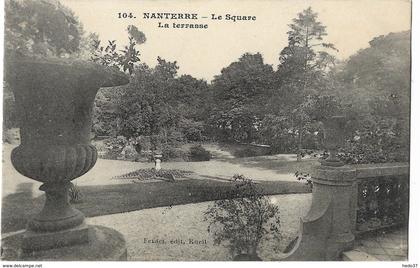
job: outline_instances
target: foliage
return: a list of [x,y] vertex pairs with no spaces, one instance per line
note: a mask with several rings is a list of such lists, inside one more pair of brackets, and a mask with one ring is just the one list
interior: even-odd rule
[[179,142],[191,140],[193,141],[202,139],[203,123],[201,123],[203,114],[200,110],[205,105],[201,105],[204,100],[200,97],[206,93],[207,85],[205,81],[196,79],[190,76],[185,76],[177,77],[177,73],[178,67],[176,62],[169,62],[158,57],[158,64],[155,68],[151,68],[143,64],[137,67],[130,83],[122,95],[118,107],[117,113],[120,120],[119,134],[128,138],[142,136],[153,136],[158,137],[159,143],[173,145]]
[[264,239],[274,239],[278,241],[281,239],[280,230],[280,220],[278,207],[270,203],[269,198],[263,195],[257,188],[254,182],[241,175],[234,175],[232,182],[234,184],[230,199],[214,201],[214,204],[209,206],[205,213],[205,220],[209,222],[208,231],[213,235],[215,244],[228,243],[232,254],[239,254],[243,253],[252,254],[256,254],[259,243]]
[[134,67],[135,63],[140,61],[140,52],[136,49],[136,45],[142,44],[147,40],[143,32],[139,31],[136,26],[131,25],[127,27],[127,31],[129,35],[129,44],[121,50],[117,50],[117,45],[116,40],[109,40],[106,47],[102,46],[100,41],[97,37],[92,39],[92,45],[94,49],[94,52],[91,58],[92,61],[100,63],[100,64],[120,69],[125,72],[127,71],[132,75],[134,71]]
[[[287,32],[288,36],[288,45],[280,53],[280,62],[277,73],[277,77],[279,86],[276,92],[277,96],[271,99],[274,101],[270,106],[281,104],[282,109],[276,108],[270,110],[275,111],[274,115],[284,119],[285,115],[289,121],[290,130],[297,134],[298,141],[296,142],[299,152],[302,148],[302,140],[308,126],[312,121],[318,119],[313,117],[314,112],[319,115],[324,113],[324,110],[316,111],[320,106],[316,104],[329,99],[325,97],[325,89],[327,85],[327,74],[329,70],[334,63],[335,59],[328,51],[336,49],[333,44],[324,42],[323,39],[327,35],[326,28],[322,23],[317,20],[318,16],[310,7],[298,14],[297,18],[293,18],[293,23],[289,24],[290,30]],[[327,105],[332,106],[333,102]]]
[[269,114],[264,117],[262,122],[261,133],[261,139],[262,143],[269,144],[271,148],[271,153],[289,153],[293,152],[297,149],[296,142],[296,137],[295,133],[291,128],[291,122],[287,116],[278,116],[273,114]]
[[18,127],[17,116],[15,108],[15,101],[13,93],[11,90],[10,86],[6,83],[4,83],[3,92],[3,131],[7,131],[6,130],[11,128]]
[[83,195],[79,187],[76,185],[72,183],[71,183],[68,191],[69,197],[69,202],[72,203],[78,203],[82,202],[83,196]]
[[406,117],[409,113],[410,89],[410,31],[396,33],[391,33],[385,36],[380,36],[375,38],[369,42],[370,47],[361,50],[349,58],[337,73],[335,77],[338,82],[336,92],[343,100],[351,106],[356,114],[367,114],[400,118]]
[[[372,39],[368,48],[360,50],[344,62],[337,62],[332,53],[336,49],[334,45],[325,41],[327,34],[326,27],[319,21],[317,13],[310,7],[297,14],[289,26],[288,43],[280,52],[278,70],[265,63],[260,53],[246,53],[223,69],[208,86],[206,81],[187,75],[178,75],[179,63],[158,57],[156,66],[152,68],[141,62],[138,46],[146,42],[145,34],[133,25],[127,27],[128,45],[120,47],[114,39],[102,44],[97,33],[85,34],[82,26],[73,12],[57,1],[7,0],[5,4],[5,47],[7,56],[12,54],[41,57],[78,57],[116,68],[131,74],[130,84],[123,88],[101,89],[98,93],[93,110],[93,131],[96,136],[123,136],[126,141],[121,143],[121,137],[107,141],[108,151],[107,157],[117,157],[129,140],[150,137],[150,150],[163,149],[165,157],[186,158],[185,154],[176,148],[180,143],[199,142],[210,139],[226,142],[252,142],[270,145],[271,153],[285,153],[298,152],[299,157],[305,154],[303,148],[318,149],[323,145],[323,131],[319,121],[339,113],[351,118],[353,127],[348,133],[347,141],[341,150],[340,157],[347,163],[362,163],[400,161],[408,161],[409,151],[410,58],[410,32],[392,33]],[[17,126],[12,90],[6,83],[4,93],[4,121],[5,129]],[[251,156],[257,153],[247,149],[236,153],[243,156]]]
[[338,96],[346,108],[343,112],[353,119],[352,123],[353,127],[352,134],[344,148],[342,158],[348,163],[362,163],[408,161],[409,155],[409,140],[410,76],[410,32],[400,32],[374,38],[370,43],[370,47],[362,50],[352,56],[340,69],[335,71],[334,79],[337,86],[334,94]]
[[206,138],[203,134],[204,130],[204,123],[201,121],[194,121],[193,119],[183,118],[182,118],[179,123],[179,129],[181,129],[183,137],[185,137],[186,140],[196,142],[202,141]]
[[296,171],[295,174],[294,174],[298,181],[304,181],[306,185],[309,185],[312,190],[313,186],[313,182],[309,173],[302,172]]
[[212,101],[214,106],[211,110],[208,122],[216,131],[216,135],[219,140],[228,141],[236,141],[247,142],[254,141],[257,136],[260,123],[263,116],[263,110],[261,105],[268,96],[270,91],[273,86],[273,71],[270,65],[264,64],[262,56],[260,53],[254,54],[246,53],[237,61],[222,69],[221,74],[215,77],[212,83]]
[[188,155],[186,152],[179,148],[169,145],[163,145],[162,148],[162,156],[163,154],[162,160],[165,161],[176,159],[188,160]]
[[259,151],[257,149],[253,148],[251,148],[247,147],[247,148],[238,149],[233,152],[234,156],[239,158],[244,157],[252,157],[260,155]]
[[191,147],[189,153],[189,160],[192,161],[208,161],[211,159],[211,155],[210,152],[200,145],[199,144]]
[[135,137],[142,135],[148,136],[162,134],[160,130],[162,125],[166,125],[170,127],[176,119],[174,116],[173,109],[163,104],[162,96],[160,93],[162,81],[161,77],[155,74],[156,71],[143,64],[137,68],[131,81],[122,95],[116,112],[120,122],[119,134],[128,138]]
[[125,147],[128,143],[127,139],[123,136],[119,136],[115,138],[110,138],[104,141],[105,145],[106,152],[104,156],[104,158],[109,159],[117,159],[122,156],[122,152]]
[[115,137],[118,135],[119,123],[119,118],[117,112],[119,104],[124,91],[124,87],[113,87],[109,88],[101,88],[98,92],[95,99],[93,110],[92,130],[96,136],[111,136]]
[[5,3],[5,47],[7,55],[32,56],[57,57],[69,55],[80,51],[80,43],[83,32],[82,26],[72,11],[61,4],[57,1],[46,1],[24,0],[22,1],[8,0]]
[[[338,100],[334,97],[329,95],[313,95],[305,97],[304,101],[300,104],[298,109],[294,109],[290,114],[267,114],[262,121],[260,130],[262,143],[270,145],[272,149],[272,153],[288,153],[297,152],[299,145],[299,139],[303,148],[319,149],[321,145],[323,130],[320,121],[339,112],[340,105]],[[305,152],[301,148],[300,153]]]
[[377,121],[366,122],[366,124],[355,132],[355,136],[347,140],[339,155],[340,159],[344,162],[350,164],[380,163],[393,162],[405,162],[409,160],[409,150],[408,143],[401,138],[401,130],[395,121],[381,120],[378,117]]

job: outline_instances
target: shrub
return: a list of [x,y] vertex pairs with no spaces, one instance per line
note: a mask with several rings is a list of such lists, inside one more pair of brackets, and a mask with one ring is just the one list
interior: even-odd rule
[[122,136],[118,136],[117,138],[111,138],[104,141],[105,149],[105,153],[104,158],[109,159],[117,159],[122,156],[122,152],[124,148],[125,148],[127,144],[127,140],[126,138]]
[[402,127],[394,122],[385,120],[384,120],[365,125],[362,129],[355,132],[354,136],[347,140],[345,144],[341,149],[338,155],[342,161],[348,164],[384,163],[389,162],[405,162],[409,160],[409,136],[401,131]]
[[71,184],[68,191],[69,197],[69,202],[72,203],[78,203],[82,202],[83,195],[80,190],[80,188],[76,185],[72,183]]
[[250,256],[256,256],[257,249],[259,244],[262,240],[274,239],[279,243],[281,238],[280,231],[280,219],[278,207],[271,203],[268,197],[264,196],[261,191],[257,189],[256,184],[250,179],[248,179],[241,175],[235,175],[232,181],[233,185],[232,198],[224,200],[216,200],[205,212],[204,217],[209,223],[208,231],[213,235],[215,244],[218,245],[224,242],[228,242],[231,253],[235,255],[244,253]]
[[190,148],[189,156],[189,160],[192,161],[208,161],[211,159],[211,155],[210,152],[200,145],[195,145]]
[[257,149],[251,148],[244,148],[242,149],[238,149],[233,152],[234,156],[239,158],[244,157],[252,157],[261,155],[258,151]]
[[184,137],[189,141],[193,141],[198,142],[203,140],[203,137],[204,125],[202,122],[198,122],[188,119],[183,118],[180,122],[180,127]]
[[309,173],[307,173],[296,171],[295,174],[294,174],[298,181],[304,181],[306,185],[309,185],[311,189],[313,188],[313,184],[312,179]]
[[167,161],[171,159],[181,159],[186,160],[188,157],[187,153],[182,150],[182,149],[170,146],[171,145],[164,145],[162,149],[162,159],[163,161]]

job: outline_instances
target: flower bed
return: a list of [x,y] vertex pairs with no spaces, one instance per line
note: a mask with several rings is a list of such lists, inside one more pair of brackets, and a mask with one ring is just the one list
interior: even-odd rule
[[114,179],[131,179],[146,180],[150,179],[169,178],[181,178],[187,175],[193,174],[194,172],[184,170],[172,169],[164,169],[157,171],[153,168],[149,169],[140,169],[129,173],[114,177]]

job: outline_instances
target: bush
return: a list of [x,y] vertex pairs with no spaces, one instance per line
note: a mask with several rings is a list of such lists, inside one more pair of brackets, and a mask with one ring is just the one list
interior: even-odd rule
[[262,240],[275,239],[277,246],[281,240],[280,227],[280,219],[278,207],[271,203],[268,197],[264,196],[257,188],[255,183],[241,175],[235,175],[232,181],[233,185],[232,198],[225,200],[216,200],[205,212],[204,219],[209,222],[208,232],[212,234],[214,238],[214,242],[217,246],[223,242],[228,242],[230,250],[233,255],[244,254],[251,256],[256,256],[258,246]]
[[199,142],[203,140],[203,137],[204,125],[202,122],[198,122],[188,119],[183,118],[180,122],[180,127],[183,134],[183,135],[187,141]]
[[68,191],[69,197],[69,202],[72,203],[78,203],[82,202],[83,195],[80,190],[81,189],[74,184],[72,182]]
[[180,159],[187,160],[188,158],[188,157],[187,153],[182,150],[182,149],[170,146],[171,145],[164,145],[162,149],[162,159],[163,161],[167,161],[173,159]]
[[251,148],[244,148],[242,149],[238,149],[233,152],[234,156],[239,158],[244,157],[252,157],[261,155],[257,149]]
[[208,161],[211,159],[211,155],[209,151],[208,151],[200,145],[195,145],[190,148],[189,156],[189,160],[192,161]]
[[386,163],[387,162],[405,162],[409,160],[409,136],[401,132],[402,127],[392,122],[384,120],[379,122],[379,121],[366,126],[361,130],[356,131],[355,135],[348,140],[340,151],[338,155],[342,161],[348,164]]
[[105,153],[103,157],[106,159],[118,159],[123,156],[122,155],[122,151],[126,146],[128,142],[126,138],[122,136],[118,136],[117,138],[111,138],[104,141],[105,149]]

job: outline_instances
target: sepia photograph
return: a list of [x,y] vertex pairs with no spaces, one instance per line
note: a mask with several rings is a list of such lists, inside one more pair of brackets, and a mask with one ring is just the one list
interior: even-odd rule
[[[411,246],[413,208],[410,204],[411,195],[410,156],[412,57],[412,3],[408,0],[229,0],[120,0],[4,0],[2,133],[1,250],[2,267],[42,267],[41,263],[75,261],[172,261],[176,262],[207,261],[299,262],[312,261],[356,262],[393,262],[399,267],[418,267]],[[34,266],[19,266],[24,260]]]

